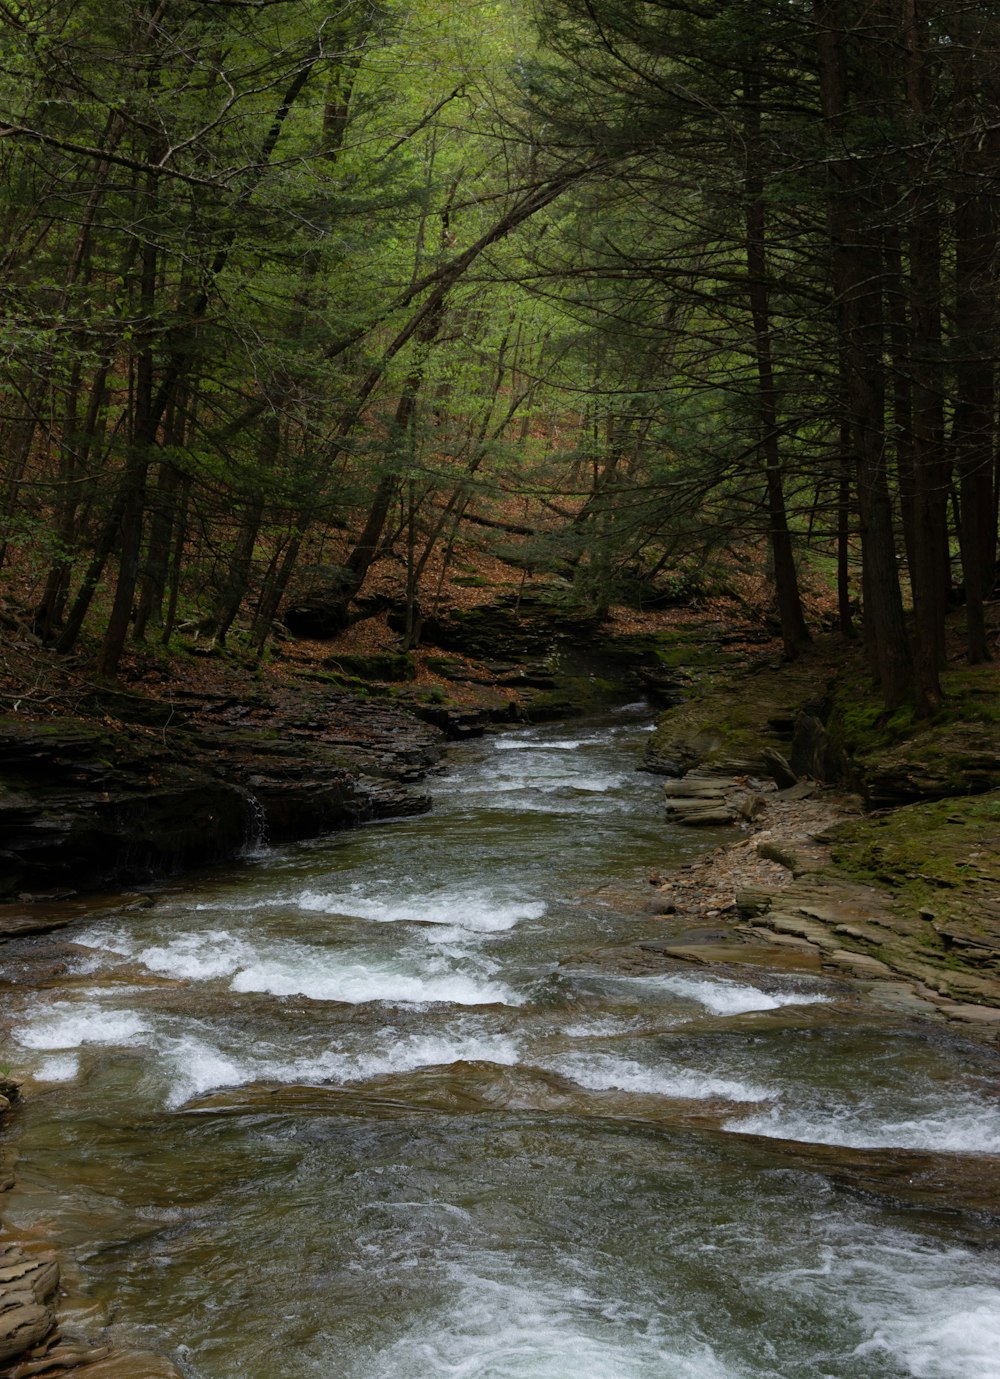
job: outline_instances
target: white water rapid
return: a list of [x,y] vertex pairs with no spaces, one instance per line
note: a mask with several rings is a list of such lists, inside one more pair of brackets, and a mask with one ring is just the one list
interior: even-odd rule
[[[243,865],[164,885],[150,911],[92,922],[50,940],[65,966],[36,987],[8,987],[14,1062],[31,1077],[20,1137],[20,1180],[6,1207],[15,1226],[41,1223],[121,1342],[167,1354],[189,1379],[902,1379],[999,1379],[1000,1255],[993,1217],[977,1207],[1000,1163],[997,1057],[927,1025],[896,1024],[821,979],[747,969],[738,977],[653,956],[635,946],[661,931],[658,919],[615,909],[623,889],[641,897],[645,876],[715,842],[663,822],[660,781],[636,772],[646,714],[638,705],[598,723],[512,731],[460,747],[434,788],[435,812],[271,852],[257,839]],[[915,1192],[921,1174],[938,1185],[935,1196]]]

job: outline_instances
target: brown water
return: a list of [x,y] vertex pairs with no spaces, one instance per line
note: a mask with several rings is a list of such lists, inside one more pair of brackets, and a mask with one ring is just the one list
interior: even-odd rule
[[662,822],[659,782],[635,771],[645,725],[638,709],[587,725],[516,731],[459,749],[435,787],[435,813],[275,852],[259,846],[243,865],[165,887],[150,912],[81,926],[70,972],[44,989],[7,993],[18,1043],[9,1057],[34,1077],[21,1126],[20,1182],[7,1207],[14,1224],[42,1224],[102,1307],[118,1341],[167,1353],[195,1379],[856,1379],[998,1379],[1000,1365],[1000,1253],[988,1204],[995,1199],[1000,1135],[997,1059],[927,1026],[894,1027],[819,979],[755,971],[738,980],[666,962],[654,971],[608,961],[603,952],[656,932],[656,920],[617,914],[601,885],[669,865],[706,841]]

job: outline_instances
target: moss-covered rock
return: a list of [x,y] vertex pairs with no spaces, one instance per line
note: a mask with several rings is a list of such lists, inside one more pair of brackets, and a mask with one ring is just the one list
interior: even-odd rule
[[768,772],[767,752],[787,753],[791,747],[796,722],[803,711],[816,712],[823,695],[825,660],[819,656],[807,656],[794,665],[763,665],[739,675],[706,674],[692,684],[688,700],[664,711],[646,747],[645,768],[665,775],[682,775],[695,768],[732,774]]
[[846,763],[845,772],[873,809],[926,800],[987,791],[1000,787],[1000,704],[995,667],[958,667],[941,675],[944,698],[940,711],[930,719],[917,719],[910,704],[887,713],[864,671],[858,668],[845,670],[832,681],[828,698],[827,725],[830,738]]
[[841,826],[837,832],[832,857],[839,871],[848,877],[882,887],[888,892],[892,908],[915,927],[920,947],[939,962],[946,956],[1000,972],[1000,789],[982,795],[940,799],[898,808],[887,814],[861,819]]

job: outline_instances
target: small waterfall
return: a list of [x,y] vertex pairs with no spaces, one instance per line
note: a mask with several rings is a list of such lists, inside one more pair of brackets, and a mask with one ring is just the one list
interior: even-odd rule
[[251,791],[243,789],[242,793],[245,804],[244,840],[239,850],[239,856],[249,858],[264,855],[269,851],[269,839],[266,813],[260,801]]

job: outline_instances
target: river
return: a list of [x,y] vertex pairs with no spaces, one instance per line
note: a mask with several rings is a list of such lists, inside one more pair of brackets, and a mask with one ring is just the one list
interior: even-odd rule
[[[43,1228],[116,1341],[163,1352],[191,1379],[989,1379],[1000,1376],[1000,1251],[994,1216],[967,1208],[970,1182],[995,1195],[1000,1136],[997,1056],[931,1026],[890,1016],[819,977],[749,969],[736,976],[654,957],[633,945],[656,935],[661,922],[614,898],[714,841],[663,822],[660,782],[636,771],[648,715],[638,705],[600,721],[510,731],[458,747],[433,787],[434,812],[272,852],[258,839],[243,863],[162,886],[154,908],[124,919],[92,919],[73,932],[68,967],[37,989],[9,988],[15,1063],[30,1076],[21,1120],[19,1181],[4,1207],[13,1226]],[[927,1199],[908,1191],[917,1168],[941,1187]],[[871,1189],[887,1171],[900,1190]]]

